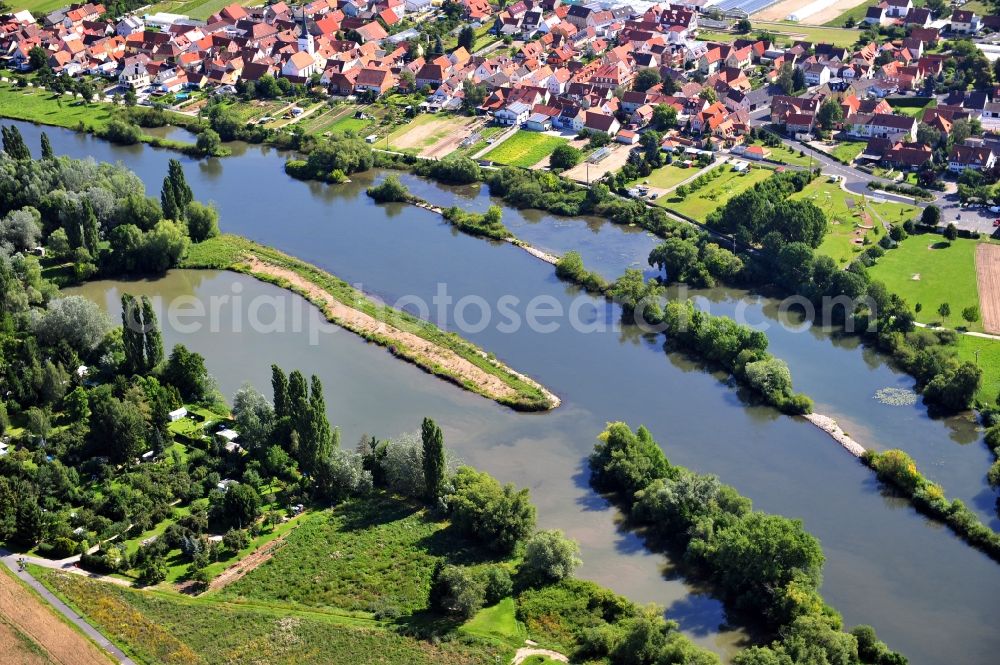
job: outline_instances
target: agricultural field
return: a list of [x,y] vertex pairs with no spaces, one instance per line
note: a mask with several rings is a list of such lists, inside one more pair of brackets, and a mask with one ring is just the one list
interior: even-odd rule
[[868,9],[878,4],[876,0],[866,0],[866,1],[842,13],[835,18],[823,24],[825,27],[838,27],[843,28],[848,18],[853,18],[855,24],[859,24],[864,19]]
[[727,165],[719,167],[724,170],[723,174],[682,199],[676,196],[657,199],[657,204],[676,211],[700,221],[704,221],[710,213],[727,202],[731,198],[770,177],[774,171],[764,168],[753,168],[743,173],[737,172]]
[[483,159],[501,164],[526,168],[531,168],[548,157],[557,146],[567,142],[567,139],[553,136],[538,132],[519,130],[514,135],[507,139],[484,155]]
[[4,564],[0,564],[0,663],[16,663],[20,665],[40,665],[54,663],[65,665],[110,665],[113,661],[107,653],[94,644],[52,608],[33,590],[11,573]]
[[336,105],[325,111],[317,111],[300,123],[307,134],[323,135],[327,133],[352,131],[358,133],[373,122],[368,119],[359,119],[354,116],[360,107],[352,105]]
[[86,103],[78,99],[32,88],[18,88],[12,84],[0,83],[0,116],[15,119],[76,129],[81,123],[89,129],[103,128],[111,118],[111,105],[104,103]]
[[478,140],[466,146],[461,145],[449,154],[461,156],[470,157],[486,149],[489,144],[489,140],[502,133],[507,128],[497,125],[488,125],[481,128],[476,132],[478,135]]
[[31,12],[36,19],[41,17],[50,12],[70,4],[62,0],[14,0],[8,3],[13,11],[25,9]]
[[[818,251],[834,259],[841,266],[848,264],[864,247],[865,238],[870,244],[878,241],[884,231],[883,221],[892,225],[899,224],[918,215],[920,210],[914,206],[885,201],[877,202],[871,197],[861,197],[842,190],[837,181],[821,176],[790,198],[810,200],[826,213],[829,223],[828,232]],[[868,218],[862,215],[862,209]]]
[[[482,551],[447,527],[447,523],[432,519],[424,508],[395,500],[374,500],[347,503],[330,512],[319,513],[289,535],[281,548],[271,559],[243,578],[225,588],[223,594],[232,599],[265,600],[315,607],[335,607],[350,611],[373,612],[380,609],[407,614],[425,607],[431,574],[437,558],[443,557],[453,564],[472,565],[483,562]],[[310,561],[309,567],[303,567],[302,561]]]
[[409,122],[401,125],[389,134],[388,143],[389,149],[417,154],[421,154],[449,137],[459,137],[465,133],[469,125],[475,123],[476,119],[449,113],[421,114]]
[[[974,331],[982,331],[981,321],[968,324],[960,314],[965,307],[979,306],[974,255],[978,241],[967,239],[958,239],[950,243],[937,234],[919,234],[908,237],[896,249],[888,251],[869,271],[873,278],[883,281],[891,292],[899,294],[912,307],[921,304],[921,311],[915,315],[918,322],[941,325],[952,328],[965,326]],[[951,314],[947,317],[939,316],[938,309],[942,303],[949,303]]]
[[343,663],[381,665],[457,665],[494,663],[509,657],[510,649],[481,643],[471,644],[453,640],[436,645],[397,633],[391,626],[329,612],[301,611],[284,606],[259,603],[245,605],[207,597],[193,598],[172,593],[141,592],[46,569],[32,568],[33,574],[80,613],[86,616],[125,651],[139,661],[183,665],[199,663]]
[[164,0],[153,5],[147,13],[164,12],[186,15],[196,19],[204,20],[216,13],[232,2],[227,0]]

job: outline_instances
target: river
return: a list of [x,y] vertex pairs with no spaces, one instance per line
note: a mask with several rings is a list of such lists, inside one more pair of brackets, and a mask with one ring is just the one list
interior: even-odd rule
[[[870,622],[887,642],[917,663],[991,663],[1000,643],[991,621],[999,607],[1000,567],[880,488],[872,473],[811,424],[747,402],[731,382],[680,355],[663,353],[662,339],[630,330],[583,333],[564,325],[549,333],[522,326],[511,332],[494,322],[464,335],[560,395],[564,405],[548,414],[519,414],[430,377],[342,330],[310,345],[307,333],[268,334],[224,327],[215,333],[185,334],[166,324],[166,343],[181,341],[203,354],[227,397],[248,380],[266,392],[271,361],[322,376],[331,416],[349,446],[366,432],[381,436],[416,429],[425,414],[441,423],[448,443],[465,461],[531,489],[542,527],[559,527],[581,542],[585,563],[579,573],[638,600],[659,602],[697,642],[728,654],[741,639],[740,631],[720,629],[725,616],[717,602],[676,577],[662,555],[647,552],[639,539],[618,529],[618,513],[588,488],[585,461],[596,436],[610,419],[648,426],[672,460],[700,472],[712,472],[753,499],[757,508],[798,518],[821,539],[827,557],[823,594],[850,625]],[[550,266],[517,248],[459,234],[434,214],[407,206],[377,206],[362,194],[374,175],[363,174],[344,187],[297,182],[282,174],[283,155],[273,149],[245,146],[232,159],[200,161],[181,158],[196,197],[218,203],[224,229],[279,248],[323,267],[388,302],[414,295],[428,302],[443,283],[455,300],[477,295],[494,304],[505,294],[525,302],[540,295],[566,309],[583,302],[582,323],[614,323],[618,311],[557,280]],[[970,419],[931,420],[920,405],[893,408],[872,399],[879,387],[909,388],[913,382],[887,365],[882,357],[817,326],[795,333],[777,324],[799,324],[793,314],[780,316],[773,301],[739,291],[716,289],[689,293],[717,314],[734,314],[739,307],[749,320],[768,323],[772,352],[789,362],[797,389],[815,398],[817,411],[837,418],[863,446],[906,448],[929,476],[991,521],[993,496],[983,481],[990,457]],[[642,266],[655,238],[597,220],[556,219],[544,214],[504,209],[505,223],[520,237],[548,251],[580,250],[587,265],[612,278],[629,265]],[[88,284],[80,290],[114,308],[119,288],[163,296],[278,295],[276,288],[230,273],[175,271],[156,281]],[[73,132],[46,128],[57,153],[126,163],[157,193],[172,152],[144,147],[120,148]],[[458,202],[477,210],[489,204],[487,194],[467,188],[445,188],[404,176],[413,191],[436,203]],[[30,146],[38,146],[39,128],[17,122]],[[453,330],[455,308],[429,317]]]

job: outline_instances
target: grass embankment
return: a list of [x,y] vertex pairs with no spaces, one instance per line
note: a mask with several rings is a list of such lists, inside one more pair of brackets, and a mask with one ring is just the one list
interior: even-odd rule
[[214,598],[191,598],[172,593],[141,592],[46,569],[33,568],[32,573],[78,612],[85,616],[122,649],[139,661],[172,664],[245,662],[288,663],[340,663],[392,665],[427,664],[457,665],[494,663],[503,651],[491,645],[462,643],[456,640],[435,645],[402,635],[385,625],[321,611],[302,611],[276,604],[227,602]]
[[63,127],[76,130],[82,125],[89,131],[104,129],[111,118],[112,107],[108,103],[97,102],[85,103],[80,99],[35,88],[20,88],[8,83],[0,83],[0,116],[13,119]]
[[404,312],[376,304],[345,282],[301,260],[243,238],[227,234],[193,246],[181,267],[223,269],[245,273],[296,292],[305,297],[322,310],[330,321],[390,350],[394,354],[411,362],[425,370],[472,391],[518,410],[534,411],[551,409],[559,405],[558,398],[533,380],[514,371],[455,333],[446,333],[435,326]]
[[[105,102],[85,102],[81,99],[33,87],[20,88],[8,83],[0,83],[0,117],[98,134],[103,132],[120,111],[112,104]],[[140,141],[155,147],[171,149],[195,156],[201,156],[192,143],[141,134]],[[178,118],[178,124],[191,125],[193,119],[166,111],[168,118]],[[229,154],[229,149],[221,149],[219,157]]]
[[450,527],[448,522],[435,517],[423,506],[385,497],[375,497],[364,501],[348,502],[328,512],[324,511],[292,533],[270,560],[221,591],[219,597],[242,601],[274,601],[297,607],[336,608],[362,616],[406,616],[420,611],[426,606],[432,571],[438,558],[475,570],[477,565],[489,563],[485,551]]

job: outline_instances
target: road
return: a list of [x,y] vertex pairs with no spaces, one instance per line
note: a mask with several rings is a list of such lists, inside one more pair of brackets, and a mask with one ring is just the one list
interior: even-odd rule
[[[73,569],[73,563],[63,564],[70,559],[59,561],[53,561],[15,554],[0,548],[0,559],[15,575],[26,583],[57,611],[64,616],[84,633],[121,663],[125,665],[136,665],[136,663],[93,626],[53,594],[18,564],[18,559],[25,559],[30,563],[41,565],[49,568],[66,570],[61,566],[66,565]],[[69,558],[78,560],[78,556]]]

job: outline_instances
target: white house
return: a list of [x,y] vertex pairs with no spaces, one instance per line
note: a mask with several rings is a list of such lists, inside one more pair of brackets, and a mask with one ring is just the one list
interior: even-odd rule
[[508,105],[503,109],[496,111],[494,116],[498,124],[511,126],[522,124],[527,121],[531,113],[531,106],[522,102],[515,102]]
[[888,16],[895,18],[904,18],[910,10],[914,8],[913,0],[886,0],[886,12]]
[[551,128],[552,124],[550,116],[543,113],[532,113],[525,123],[525,128],[534,131],[545,131]]
[[321,71],[314,55],[305,51],[300,51],[293,54],[285,63],[282,67],[282,75],[288,77],[309,78],[314,72]]
[[145,28],[145,23],[141,17],[129,15],[123,18],[116,24],[116,34],[122,37],[126,37],[137,32],[143,31]]
[[175,422],[180,420],[188,415],[187,409],[183,407],[174,410],[169,412],[168,416],[171,422]]
[[118,78],[120,84],[136,89],[140,89],[146,87],[150,84],[150,76],[146,64],[149,58],[141,55],[132,57],[126,59]]
[[950,24],[950,28],[952,32],[963,34],[974,34],[980,31],[981,25],[980,17],[971,11],[955,9],[951,15]]
[[432,0],[405,0],[404,5],[406,12],[413,12],[429,9],[432,4]]
[[803,68],[803,72],[806,83],[809,87],[823,85],[829,82],[831,75],[830,69],[825,64],[819,63],[812,63]]
[[955,172],[959,172],[969,169],[981,171],[992,169],[996,163],[996,156],[990,148],[983,146],[956,145],[952,147],[948,160],[948,170]]

